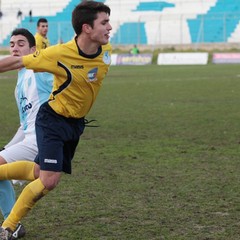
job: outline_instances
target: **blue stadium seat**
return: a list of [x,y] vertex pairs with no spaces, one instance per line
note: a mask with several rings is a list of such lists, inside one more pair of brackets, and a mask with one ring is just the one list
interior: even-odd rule
[[[61,41],[67,41],[73,37],[74,36],[74,32],[71,25],[71,16],[72,10],[78,3],[79,5],[79,0],[71,0],[69,4],[59,13],[58,13],[54,16],[43,16],[48,19],[49,24],[49,28],[48,37],[50,41],[51,45],[57,43]],[[42,16],[38,16],[32,17],[31,23],[29,18],[27,15],[17,27],[23,27],[29,29],[29,31],[33,34],[37,33],[36,32],[36,26],[38,19]],[[10,36],[9,34],[3,42],[2,46],[7,46],[9,42]]]
[[145,29],[145,23],[133,22],[127,22],[129,23],[125,23],[121,24],[116,34],[112,37],[111,42],[113,44],[147,44],[147,39]]
[[191,35],[192,41],[193,43],[200,42],[207,42],[211,43],[216,42],[226,42],[233,32],[239,23],[240,17],[239,13],[240,9],[240,1],[232,0],[224,1],[226,0],[218,0],[215,6],[211,8],[206,14],[202,15],[198,15],[196,19],[188,20],[188,23]]
[[[138,0],[128,2],[127,0],[97,0],[105,3],[110,6],[112,10],[111,18],[111,23],[114,29],[111,43],[124,45],[131,44],[149,44],[162,43],[166,44],[177,43],[195,43],[202,42],[209,43],[233,41],[237,41],[237,36],[236,28],[239,24],[240,18],[240,0],[212,0],[205,9],[201,4],[201,0],[196,0],[193,5],[186,4],[186,0],[171,0]],[[66,6],[61,10],[59,8],[52,12],[53,16],[45,16],[49,22],[49,27],[48,38],[52,44],[69,41],[75,35],[71,25],[71,14],[74,7],[79,4],[80,0],[69,0],[62,6]],[[33,15],[32,23],[26,14],[24,18],[21,22],[14,22],[13,27],[23,27],[28,28],[34,35],[36,31],[36,23],[40,16]],[[1,37],[1,46],[8,46],[10,36],[2,37],[8,34],[12,29],[9,28]],[[175,27],[175,31],[168,32],[169,26]],[[33,9],[35,14],[38,11]],[[13,15],[15,21],[17,17]],[[191,19],[188,18],[188,13]],[[42,15],[44,8],[42,8]]]
[[135,11],[161,11],[165,8],[170,7],[174,7],[175,5],[171,3],[160,1],[156,2],[158,1],[154,1],[152,2],[140,2],[137,7],[136,10],[132,10]]
[[[122,24],[121,24],[117,31],[111,39],[111,43],[114,44],[147,44],[147,35],[145,29],[145,24],[143,21],[142,23],[136,22],[126,22]],[[158,1],[146,2],[142,1],[144,2],[140,2],[137,6],[136,9],[132,10],[132,12],[155,11],[161,11],[165,8],[170,7],[174,7],[175,5],[174,4],[162,1]]]

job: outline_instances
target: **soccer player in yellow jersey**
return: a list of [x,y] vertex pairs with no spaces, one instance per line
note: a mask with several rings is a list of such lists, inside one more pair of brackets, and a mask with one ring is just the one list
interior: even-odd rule
[[4,240],[9,239],[18,222],[26,215],[39,199],[55,188],[60,180],[61,172],[71,173],[71,162],[81,134],[83,133],[85,125],[84,118],[87,114],[95,101],[103,80],[107,73],[111,62],[111,47],[109,43],[109,35],[112,28],[109,21],[110,12],[110,8],[102,2],[88,1],[83,1],[75,7],[72,13],[72,24],[76,34],[74,39],[64,44],[55,45],[41,51],[37,51],[33,54],[21,57],[8,57],[0,61],[0,72],[3,72],[23,67],[29,68],[39,72],[44,71],[54,74],[54,78],[53,89],[49,101],[45,103],[40,107],[36,120],[36,131],[39,153],[34,162],[24,161],[6,164],[0,166],[0,180],[15,179],[31,181],[23,190],[9,215],[0,228],[0,240]]
[[50,43],[47,37],[48,29],[48,22],[46,18],[40,18],[37,23],[37,33],[35,34],[36,46],[37,50],[45,49],[46,48],[50,46]]

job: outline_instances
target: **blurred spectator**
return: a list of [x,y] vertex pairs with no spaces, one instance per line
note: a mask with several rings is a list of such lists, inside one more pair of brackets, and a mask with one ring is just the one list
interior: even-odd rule
[[29,13],[29,22],[32,22],[32,10],[30,10]]
[[22,11],[19,9],[17,13],[17,17],[19,20],[19,17],[21,21],[22,19]]
[[0,9],[0,21],[3,15],[2,11]]
[[134,54],[139,54],[140,52],[136,44],[135,44],[131,50],[130,53],[136,55]]

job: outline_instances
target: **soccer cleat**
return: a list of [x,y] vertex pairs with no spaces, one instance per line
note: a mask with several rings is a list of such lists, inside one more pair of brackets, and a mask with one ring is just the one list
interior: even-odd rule
[[25,236],[26,232],[25,228],[24,227],[21,223],[18,223],[18,224],[14,232],[12,233],[11,240],[19,239]]
[[12,235],[11,231],[8,230],[3,228],[4,227],[0,227],[0,240],[10,240],[13,238],[11,237]]

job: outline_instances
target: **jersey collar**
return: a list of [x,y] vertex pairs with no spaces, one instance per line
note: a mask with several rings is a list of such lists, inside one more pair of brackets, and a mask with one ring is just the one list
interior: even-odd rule
[[79,47],[76,41],[76,37],[75,40],[75,42],[78,49],[79,55],[83,56],[85,58],[93,59],[100,55],[102,51],[102,46],[99,47],[97,53],[90,55],[84,53]]

